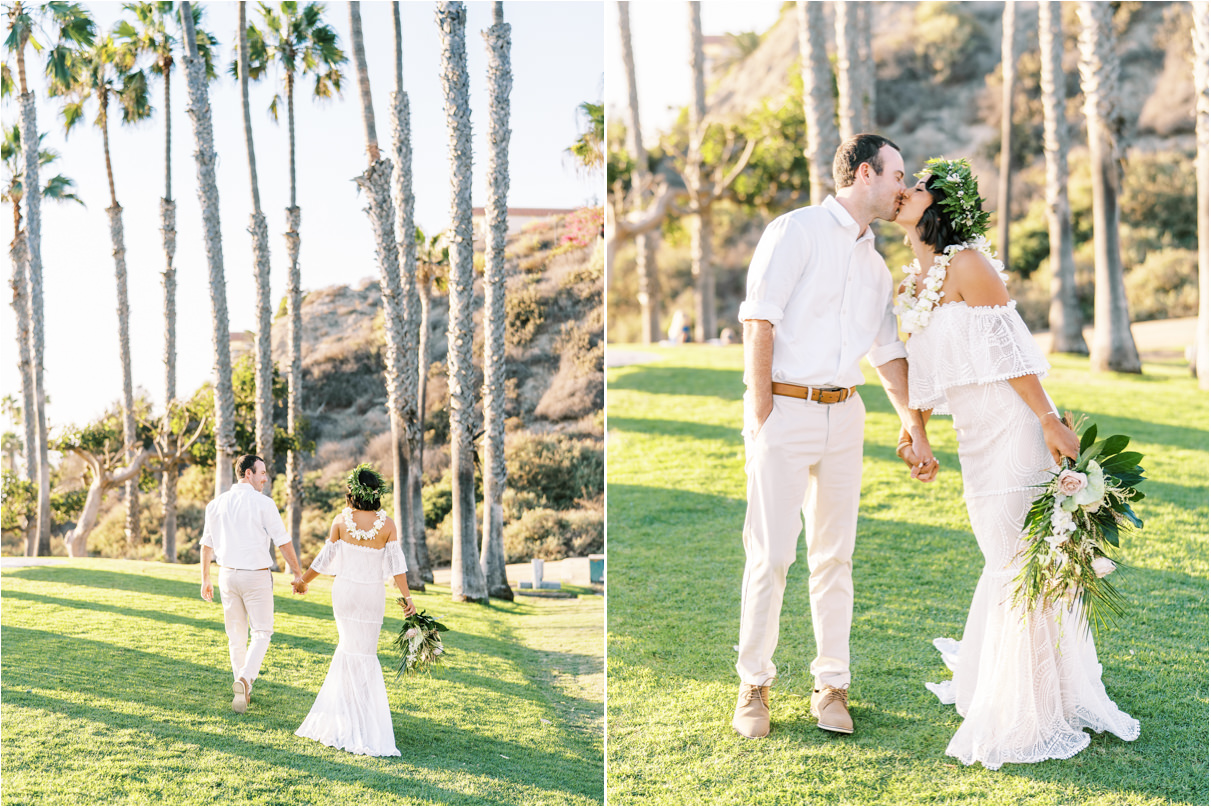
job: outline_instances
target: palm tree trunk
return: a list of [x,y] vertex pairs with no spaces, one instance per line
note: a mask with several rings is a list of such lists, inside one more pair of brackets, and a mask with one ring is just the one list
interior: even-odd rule
[[1008,271],[1011,266],[1011,260],[1009,232],[1011,217],[1011,196],[1013,95],[1016,82],[1016,52],[1015,47],[1016,13],[1014,0],[1006,0],[1003,4],[1002,26],[1002,70],[1001,141],[997,212],[997,245],[1000,251],[1000,257]]
[[705,66],[701,20],[700,3],[690,0],[689,15],[691,50],[692,96],[689,119],[691,144],[687,159],[686,177],[690,200],[691,271],[695,281],[695,340],[701,344],[716,336],[715,278],[711,258],[711,191],[705,169],[701,147],[706,132]]
[[[274,404],[272,388],[273,366],[271,348],[272,305],[271,301],[269,239],[267,222],[260,205],[259,189],[249,101],[249,62],[245,3],[238,3],[238,33],[240,93],[243,113],[244,135],[249,170],[252,201],[252,210],[249,229],[251,235],[256,289],[255,391],[256,453],[264,461],[269,477],[266,483],[267,494],[271,492],[274,472],[273,450],[274,428],[273,416]],[[275,558],[273,546],[270,542],[270,558]]]
[[861,68],[861,129],[865,132],[873,132],[876,128],[876,97],[877,67],[873,47],[873,34],[871,22],[872,10],[872,2],[857,2],[857,20],[858,34],[857,39],[859,64]]
[[[124,233],[121,205],[114,204],[106,210],[109,220],[113,250],[117,291],[120,357],[122,369],[123,401],[123,438],[125,446],[124,456],[128,466],[136,452],[135,446],[138,441],[134,412],[133,391],[130,346],[130,316],[127,289],[127,272],[125,258]],[[133,557],[141,540],[139,517],[139,475],[135,474],[125,482],[126,516],[126,535],[128,551]]]
[[302,323],[301,310],[302,300],[301,271],[299,261],[301,245],[301,209],[297,206],[296,189],[296,133],[294,113],[294,74],[288,72],[286,78],[289,146],[290,204],[286,211],[287,230],[285,234],[289,270],[287,292],[288,362],[287,428],[296,443],[288,450],[286,464],[287,488],[287,523],[296,557],[301,557],[302,481],[303,475],[301,454],[296,445],[301,424],[301,403],[302,381],[301,356]]
[[394,445],[393,462],[396,483],[393,487],[394,508],[398,518],[408,566],[408,585],[414,591],[425,591],[425,582],[420,568],[417,544],[425,541],[423,509],[417,510],[415,492],[419,491],[420,473],[411,463],[411,448],[419,440],[420,426],[417,406],[418,363],[412,360],[418,353],[420,303],[416,280],[417,263],[415,234],[409,99],[403,88],[402,36],[398,1],[392,4],[396,65],[396,88],[391,96],[394,157],[393,190],[393,206],[396,214],[395,233],[400,271],[400,397],[404,403],[404,431],[407,439]]
[[190,104],[187,110],[192,120],[195,138],[195,160],[198,176],[198,194],[203,216],[206,255],[209,270],[212,319],[212,335],[216,369],[215,406],[216,468],[215,495],[220,495],[231,487],[233,475],[234,433],[234,399],[230,352],[230,335],[227,308],[221,232],[219,198],[215,168],[216,159],[204,64],[198,55],[190,2],[182,0],[180,12],[185,35],[185,67]]
[[418,350],[418,392],[417,401],[419,432],[411,464],[412,478],[413,515],[417,521],[418,539],[416,543],[417,560],[422,579],[427,583],[433,583],[433,575],[426,542],[422,491],[424,468],[424,425],[426,410],[427,380],[429,369],[429,330],[430,282],[427,277],[420,277],[418,272],[418,287],[420,303]]
[[819,2],[799,2],[798,9],[800,30],[799,35],[802,77],[804,85],[804,103],[807,132],[806,156],[811,180],[810,191],[810,204],[819,205],[834,191],[831,169],[832,156],[838,145],[837,129],[834,120],[835,108],[832,91],[832,75],[826,51],[823,8]]
[[[629,2],[619,2],[618,9],[624,66],[628,90],[628,147],[635,159],[635,167],[632,176],[632,207],[642,207],[646,196],[649,177],[646,151],[643,145],[639,111],[638,94],[630,32]],[[658,234],[654,232],[636,236],[636,269],[638,284],[638,300],[641,312],[642,343],[649,344],[658,341],[660,332],[655,256]]]
[[1052,0],[1039,0],[1039,37],[1041,56],[1041,84],[1044,119],[1044,147],[1046,162],[1046,192],[1052,277],[1049,322],[1052,340],[1050,352],[1082,354],[1087,356],[1088,350],[1082,332],[1081,316],[1076,290],[1071,209],[1067,192],[1068,176],[1067,154],[1069,147],[1064,76],[1062,68],[1063,42],[1060,7]]
[[1211,22],[1208,2],[1194,2],[1193,6],[1194,76],[1197,100],[1196,119],[1198,190],[1199,309],[1195,350],[1194,369],[1202,389],[1208,389],[1210,372],[1209,367],[1209,333],[1211,316],[1209,312],[1211,289],[1209,278],[1211,271],[1211,208],[1208,201],[1211,170],[1211,128],[1208,121],[1211,114],[1211,93],[1208,76],[1211,53]]
[[441,75],[448,131],[451,175],[451,206],[448,355],[451,420],[451,448],[454,532],[452,554],[451,596],[455,601],[488,602],[487,586],[478,559],[478,550],[473,447],[475,391],[472,387],[473,301],[473,269],[471,199],[472,148],[464,33],[466,18],[465,5],[460,2],[439,2],[436,13],[442,44]]
[[837,68],[838,108],[840,137],[843,141],[861,132],[862,118],[862,102],[859,76],[864,70],[858,55],[857,1],[837,0],[834,4]]
[[363,123],[366,135],[368,159],[371,165],[379,161],[380,156],[376,133],[369,79],[365,59],[360,10],[360,2],[350,2],[351,39],[354,44],[354,54],[363,114]]
[[[11,288],[13,292],[12,305],[16,318],[22,393],[22,417],[24,429],[25,478],[33,481],[37,477],[36,448],[37,444],[36,417],[34,405],[34,388],[30,333],[28,291],[27,287],[28,257],[25,234],[18,222],[10,251],[12,266]],[[25,555],[30,556],[37,555],[37,541],[36,524],[26,526],[26,538]],[[14,209],[19,211],[19,202]]]
[[1091,366],[1096,371],[1110,370],[1137,373],[1141,371],[1139,356],[1131,333],[1118,235],[1120,170],[1116,134],[1121,125],[1120,114],[1116,108],[1118,93],[1118,64],[1115,48],[1111,9],[1108,3],[1083,0],[1077,4],[1082,25],[1080,68],[1092,168],[1093,211],[1095,254],[1095,314]]
[[177,499],[179,475],[180,470],[179,463],[173,458],[164,465],[161,490],[161,500],[163,511],[163,548],[164,560],[169,563],[177,563],[176,535],[177,523]]
[[510,137],[509,121],[512,78],[510,59],[511,26],[503,21],[502,2],[496,2],[494,23],[484,34],[489,54],[488,76],[490,97],[488,135],[491,148],[488,160],[488,193],[485,209],[487,228],[484,286],[485,291],[484,340],[484,425],[485,429],[483,538],[480,561],[490,597],[513,600],[514,596],[507,579],[503,541],[503,496],[507,475],[504,453],[505,423],[505,348],[506,292],[505,251],[508,222],[507,196],[509,184],[508,148]]
[[33,363],[34,409],[37,438],[34,451],[37,461],[38,502],[35,552],[31,553],[27,544],[27,555],[49,555],[51,526],[48,433],[44,371],[44,302],[41,251],[41,194],[35,97],[25,86],[23,47],[18,49],[17,56],[22,89],[20,100],[20,118],[23,155],[23,202],[25,207],[29,305],[29,319],[31,330],[31,358]]
[[[163,273],[165,336],[164,354],[165,376],[165,403],[167,408],[176,398],[176,363],[175,330],[176,308],[175,304],[176,282],[174,261],[176,244],[175,215],[175,203],[172,198],[171,148],[172,142],[170,81],[171,77],[171,64],[164,64],[162,72],[164,83],[165,156],[165,195],[161,201],[161,229],[165,258],[165,269]],[[177,484],[179,476],[179,462],[176,457],[177,442],[170,429],[163,437],[167,456],[172,459],[166,465],[162,474],[160,495],[163,513],[162,539],[165,562],[176,563]]]

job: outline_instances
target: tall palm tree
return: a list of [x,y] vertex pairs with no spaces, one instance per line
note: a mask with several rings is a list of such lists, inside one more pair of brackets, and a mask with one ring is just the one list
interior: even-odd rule
[[249,96],[249,54],[246,3],[240,2],[238,6],[238,27],[239,77],[243,119],[244,136],[249,171],[252,207],[249,229],[251,236],[256,288],[256,304],[257,324],[255,346],[255,426],[257,455],[263,459],[269,474],[268,489],[272,491],[274,429],[273,414],[274,401],[272,388],[273,366],[271,347],[272,306],[271,300],[269,239],[266,217],[261,209]]
[[[627,121],[628,149],[634,157],[635,165],[632,175],[631,208],[642,208],[648,193],[651,176],[648,169],[647,153],[642,140],[637,85],[629,21],[629,2],[618,2],[618,11],[624,68],[628,90]],[[649,232],[637,234],[635,238],[638,297],[641,313],[641,341],[649,345],[659,340],[659,320],[656,257],[659,229],[654,229]]]
[[840,137],[842,141],[862,131],[863,107],[861,84],[865,69],[859,57],[859,43],[860,33],[857,15],[859,3],[854,0],[836,0],[834,4],[837,70],[838,110]]
[[831,170],[833,154],[836,150],[838,142],[832,86],[832,74],[826,50],[823,6],[815,2],[798,2],[797,7],[799,18],[799,43],[804,94],[803,100],[807,127],[806,155],[811,179],[810,192],[811,205],[819,205],[834,190]]
[[[484,497],[483,538],[480,561],[490,597],[512,600],[514,595],[507,581],[503,540],[503,514],[502,497],[508,475],[504,455],[505,419],[505,360],[506,292],[505,251],[508,222],[507,196],[509,185],[508,149],[510,137],[509,121],[512,74],[510,61],[511,27],[503,18],[503,3],[493,3],[494,14],[493,23],[484,34],[488,50],[489,111],[488,138],[491,145],[488,160],[488,195],[485,207],[487,230],[484,280],[485,298],[484,331],[484,442],[483,485]],[[604,119],[598,106],[598,118],[601,122],[601,137],[597,137],[591,127],[590,136],[599,144],[595,151],[589,142],[578,157],[602,153],[600,146],[604,136]]]
[[877,66],[873,50],[872,9],[873,2],[857,2],[858,54],[861,79],[861,130],[867,132],[873,132],[876,128],[876,96]]
[[380,272],[380,287],[383,298],[384,328],[386,335],[386,382],[393,449],[395,516],[403,530],[413,531],[413,521],[408,517],[412,507],[412,499],[402,494],[408,490],[412,450],[409,442],[408,423],[415,419],[416,400],[406,395],[404,379],[408,372],[406,365],[414,359],[406,353],[404,331],[404,296],[399,267],[400,248],[396,236],[397,223],[392,191],[393,164],[390,159],[382,157],[378,146],[362,32],[360,3],[352,1],[349,5],[352,47],[362,105],[370,167],[356,181],[366,194],[368,202],[366,210],[372,226]]
[[451,417],[451,449],[454,535],[453,539],[451,588],[453,600],[487,603],[488,593],[484,573],[478,562],[478,550],[473,449],[475,392],[473,388],[473,270],[471,192],[472,157],[469,94],[465,42],[466,11],[463,2],[438,2],[436,14],[441,40],[441,81],[443,89],[448,133],[451,177],[451,206],[448,359]]
[[[163,114],[165,138],[164,180],[165,190],[160,202],[162,244],[165,255],[165,268],[162,274],[164,330],[165,403],[170,407],[177,397],[176,346],[176,273],[174,261],[176,246],[176,204],[172,195],[172,145],[171,80],[176,61],[175,54],[181,44],[174,32],[181,33],[181,23],[171,0],[158,0],[154,2],[125,3],[123,7],[134,16],[134,22],[122,19],[115,30],[115,35],[137,54],[151,56],[150,74],[163,80]],[[163,514],[162,539],[165,562],[176,563],[177,489],[183,454],[175,443],[176,435],[170,431],[159,435],[156,440],[163,448],[159,458],[162,473],[160,495]],[[208,81],[216,78],[214,51],[218,43],[217,38],[202,28],[203,8],[194,5],[191,10],[195,31],[195,43],[204,62]]]
[[184,31],[185,65],[190,104],[187,110],[192,120],[196,147],[195,160],[198,176],[198,193],[203,215],[205,251],[209,270],[213,342],[215,357],[216,379],[215,388],[216,496],[228,490],[232,484],[235,446],[234,433],[234,396],[221,231],[219,199],[215,168],[216,158],[204,60],[199,53],[191,3],[183,0],[180,11]]
[[[424,461],[424,427],[428,377],[430,368],[429,334],[431,294],[434,284],[445,290],[449,263],[449,249],[444,245],[445,233],[439,233],[427,238],[420,227],[415,227],[415,241],[417,249],[417,287],[420,304],[419,315],[417,362],[418,372],[417,417],[420,426],[418,438],[413,447],[412,466],[418,491],[423,481]],[[414,509],[420,507],[419,532],[415,534],[417,557],[422,579],[428,583],[434,582],[425,540],[423,506],[417,506],[414,499]],[[414,492],[414,497],[420,496],[418,492]]]
[[[403,46],[399,2],[392,2],[395,64],[395,89],[391,95],[394,171],[392,179],[393,199],[396,215],[395,232],[400,270],[402,361],[400,384],[403,401],[416,402],[419,377],[419,364],[408,359],[417,355],[420,324],[420,296],[417,287],[417,263],[412,182],[412,156],[409,100],[403,84]],[[424,518],[422,492],[422,469],[411,462],[422,431],[418,407],[412,406],[405,410],[404,430],[406,442],[394,444],[393,463],[398,484],[394,488],[394,506],[401,519],[410,588],[424,592],[425,580],[420,561],[420,544],[424,543]]]
[[[38,495],[36,555],[49,555],[51,526],[49,449],[44,376],[44,303],[41,249],[41,187],[38,175],[40,138],[37,127],[35,98],[28,86],[25,53],[26,45],[32,45],[38,51],[45,50],[46,74],[56,81],[68,81],[70,62],[75,48],[91,46],[95,35],[95,23],[79,3],[45,3],[31,8],[20,0],[16,0],[8,11],[8,35],[4,46],[15,55],[20,93],[19,116],[24,154],[22,163],[25,171],[26,244],[31,350],[33,369]],[[35,29],[48,27],[49,31],[34,37]],[[54,39],[56,44],[48,49],[44,46]]]
[[[23,149],[21,145],[19,125],[4,129],[4,138],[0,151],[6,174],[0,194],[2,201],[12,206],[14,219],[14,238],[10,246],[12,302],[17,324],[19,367],[22,395],[21,417],[24,437],[23,452],[25,462],[24,477],[31,481],[36,480],[38,471],[35,449],[37,445],[37,429],[34,400],[33,362],[31,351],[28,284],[28,255],[26,237],[22,221],[21,204],[24,193]],[[60,173],[49,179],[41,191],[42,198],[55,201],[84,203],[73,191],[74,181]],[[36,525],[30,525],[26,538],[26,555],[37,555],[37,540]],[[44,166],[58,159],[59,155],[50,149],[39,149],[39,163]]]
[[[261,26],[250,26],[248,30],[250,61],[248,77],[255,81],[266,76],[270,64],[278,64],[283,79],[289,144],[290,205],[286,210],[287,230],[285,234],[289,269],[287,286],[288,360],[287,429],[294,436],[301,427],[302,370],[301,366],[302,304],[301,270],[299,266],[301,210],[297,203],[295,91],[298,80],[309,75],[314,77],[313,96],[327,100],[340,93],[343,76],[341,66],[349,60],[339,47],[337,32],[324,18],[325,5],[311,1],[300,9],[298,2],[287,1],[280,4],[277,11],[265,3],[259,3]],[[287,521],[296,554],[300,553],[302,507],[302,461],[298,449],[291,447],[287,453]],[[280,121],[281,92],[275,94],[270,109],[275,121]]]
[[1196,123],[1198,182],[1199,308],[1195,353],[1195,371],[1201,387],[1207,390],[1211,373],[1209,369],[1209,312],[1211,289],[1209,278],[1211,271],[1211,209],[1208,202],[1211,167],[1211,92],[1208,79],[1209,65],[1211,58],[1211,22],[1208,2],[1192,3],[1194,24],[1192,28],[1195,84],[1197,100],[1196,105]]
[[692,98],[689,109],[690,145],[686,163],[685,179],[691,200],[690,205],[691,270],[695,281],[695,338],[700,344],[716,336],[715,278],[712,262],[712,227],[710,207],[706,200],[708,182],[702,147],[706,132],[705,61],[703,50],[700,2],[691,0],[688,4],[691,47]]
[[1115,51],[1115,36],[1112,17],[1113,11],[1108,3],[1082,0],[1077,8],[1082,27],[1080,35],[1080,70],[1092,168],[1094,241],[1095,247],[1095,298],[1094,341],[1091,354],[1091,367],[1098,371],[1142,372],[1139,357],[1131,332],[1119,240],[1119,193],[1121,181],[1117,139],[1122,127],[1121,111],[1117,107],[1119,91],[1119,61]]
[[[110,35],[77,53],[69,81],[51,83],[51,94],[64,96],[67,100],[62,110],[67,134],[83,119],[85,105],[91,100],[96,102],[97,116],[94,123],[100,129],[111,203],[106,212],[109,218],[117,287],[119,338],[123,393],[123,438],[126,448],[125,459],[129,465],[137,451],[137,426],[135,417],[130,347],[130,318],[122,209],[117,199],[109,139],[109,110],[111,101],[121,106],[123,123],[136,123],[149,117],[152,111],[149,101],[146,76],[141,69],[135,69],[131,53],[120,50]],[[137,475],[125,482],[127,543],[132,551],[142,540],[139,518],[139,490]]]
[[1089,354],[1081,329],[1081,315],[1076,291],[1071,210],[1067,192],[1068,176],[1067,155],[1069,144],[1063,68],[1063,37],[1060,7],[1054,0],[1039,0],[1039,39],[1041,58],[1041,85],[1044,120],[1044,149],[1046,161],[1046,192],[1052,277],[1049,322],[1052,339],[1051,352]]
[[1001,134],[997,214],[997,244],[1003,263],[1008,270],[1011,260],[1009,230],[1011,218],[1011,190],[1013,97],[1016,81],[1016,51],[1015,47],[1016,9],[1014,0],[1006,0],[1003,4],[1002,27],[1002,79]]

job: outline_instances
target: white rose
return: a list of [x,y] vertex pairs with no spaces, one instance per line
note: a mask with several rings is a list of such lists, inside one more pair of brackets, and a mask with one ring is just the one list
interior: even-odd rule
[[1058,549],[1060,545],[1064,543],[1067,539],[1067,535],[1057,534],[1046,537],[1046,540],[1053,550]]
[[1091,566],[1097,577],[1102,578],[1116,570],[1116,564],[1111,560],[1104,556],[1098,556],[1093,559]]

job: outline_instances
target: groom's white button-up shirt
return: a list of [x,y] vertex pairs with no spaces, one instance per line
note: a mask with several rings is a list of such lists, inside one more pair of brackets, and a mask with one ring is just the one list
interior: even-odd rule
[[206,509],[204,530],[201,545],[213,548],[218,563],[224,567],[252,570],[267,568],[272,565],[267,540],[271,540],[277,547],[292,541],[272,498],[261,493],[248,483],[241,482],[233,485],[231,489],[210,502]]
[[907,355],[891,308],[893,288],[887,265],[875,249],[873,229],[869,228],[859,239],[859,225],[835,198],[830,196],[820,205],[800,208],[780,216],[767,226],[755,251],[747,275],[747,295],[739,310],[739,320],[767,320],[775,326],[771,380],[807,386],[848,387],[864,383],[859,361],[864,354],[875,367]]

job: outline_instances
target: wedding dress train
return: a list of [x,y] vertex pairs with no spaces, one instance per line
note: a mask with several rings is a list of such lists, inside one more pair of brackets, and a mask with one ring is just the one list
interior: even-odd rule
[[1085,730],[1108,731],[1129,742],[1139,736],[1139,724],[1107,697],[1091,632],[1072,611],[1055,607],[1026,613],[1023,607],[1011,608],[1013,580],[1020,566],[1021,528],[1031,503],[1040,494],[1035,486],[1049,479],[1056,468],[1045,442],[1039,420],[1006,380],[1029,374],[1043,375],[1049,367],[1011,301],[1007,306],[971,307],[960,301],[936,307],[928,327],[913,334],[908,342],[911,407],[953,414],[966,501],[972,529],[985,560],[960,642],[946,637],[934,641],[955,677],[950,681],[926,685],[945,704],[954,704],[964,720],[945,751],[968,765],[978,761],[991,770],[1002,765],[1071,757],[1090,743]]
[[384,579],[405,572],[407,568],[398,539],[379,549],[338,540],[327,542],[311,566],[316,572],[336,576],[332,591],[333,610],[339,638],[327,676],[308,715],[295,734],[356,754],[380,756],[398,756],[384,679],[377,651],[385,609]]

